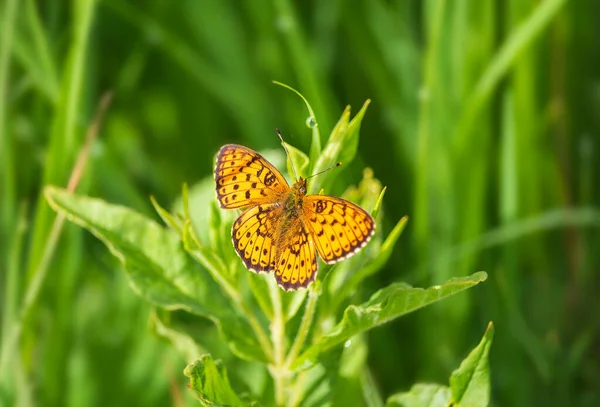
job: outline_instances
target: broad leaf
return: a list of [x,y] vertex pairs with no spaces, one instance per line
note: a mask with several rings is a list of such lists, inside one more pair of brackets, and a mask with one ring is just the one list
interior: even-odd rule
[[145,299],[156,305],[169,310],[182,309],[212,320],[220,329],[233,352],[246,359],[266,361],[267,359],[254,336],[248,334],[251,330],[246,321],[238,316],[215,282],[206,271],[185,252],[179,237],[174,231],[162,227],[153,221],[130,209],[121,206],[109,204],[99,199],[75,195],[65,190],[54,187],[46,187],[45,194],[48,202],[57,211],[65,214],[69,220],[87,229],[104,242],[109,249],[124,265],[134,290]]
[[490,386],[489,363],[488,356],[494,334],[494,324],[490,322],[486,331],[480,343],[463,361],[458,369],[453,372],[450,378],[450,386],[452,393],[452,400],[457,407],[484,407],[489,404],[490,392]]
[[307,367],[314,363],[320,353],[348,340],[354,335],[368,330],[383,324],[403,315],[469,288],[485,280],[488,275],[484,272],[478,272],[469,277],[457,278],[452,279],[442,285],[433,286],[427,289],[415,288],[403,283],[395,283],[377,292],[366,302],[360,305],[352,305],[347,308],[341,321],[333,328],[331,332],[321,337],[318,342],[309,347],[294,363],[294,368]]
[[185,368],[184,373],[190,380],[189,388],[192,390],[203,406],[248,406],[251,404],[244,401],[235,393],[230,384],[226,370],[220,360],[215,361],[210,354],[206,354]]
[[450,397],[450,388],[436,384],[416,384],[407,392],[395,394],[389,397],[386,403],[386,407],[445,407],[449,405]]

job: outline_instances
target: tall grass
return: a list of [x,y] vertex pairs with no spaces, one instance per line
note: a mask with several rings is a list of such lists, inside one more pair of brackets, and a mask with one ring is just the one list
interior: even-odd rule
[[[147,327],[150,308],[131,293],[120,267],[92,237],[66,224],[58,237],[50,234],[56,219],[39,193],[45,184],[66,185],[101,95],[111,89],[115,96],[79,187],[87,193],[151,214],[150,193],[163,202],[174,201],[183,182],[195,183],[211,173],[215,151],[226,142],[239,142],[255,149],[279,147],[273,130],[278,126],[292,144],[308,152],[310,138],[305,107],[295,96],[270,82],[275,79],[299,89],[313,105],[322,135],[328,134],[346,104],[357,111],[366,99],[373,100],[362,125],[359,158],[387,188],[384,204],[384,229],[390,229],[402,215],[411,219],[386,270],[369,279],[365,293],[393,280],[424,286],[485,269],[491,277],[483,287],[378,330],[369,336],[369,368],[363,379],[382,399],[419,381],[443,380],[474,344],[488,320],[495,321],[496,337],[491,354],[494,405],[592,406],[600,402],[598,348],[600,322],[598,310],[600,198],[598,184],[600,28],[596,22],[600,7],[593,2],[557,0],[490,2],[435,0],[293,2],[288,0],[147,2],[108,0],[99,1],[43,2],[6,0],[0,4],[0,202],[2,337],[0,404],[79,405],[192,405],[181,370],[187,361]],[[337,194],[360,178],[360,166],[342,170],[330,193]]]

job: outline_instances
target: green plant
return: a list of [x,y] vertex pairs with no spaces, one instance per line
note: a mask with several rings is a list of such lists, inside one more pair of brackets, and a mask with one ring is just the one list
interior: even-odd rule
[[[363,334],[373,328],[484,281],[487,274],[480,272],[469,277],[455,278],[427,289],[415,288],[403,283],[394,283],[373,293],[367,301],[360,301],[359,289],[363,281],[385,265],[408,220],[402,217],[385,239],[380,231],[368,246],[354,257],[331,267],[322,267],[317,281],[306,290],[287,292],[278,289],[271,275],[256,275],[245,270],[231,246],[230,232],[234,214],[219,209],[214,198],[214,181],[209,177],[190,190],[184,186],[180,204],[171,213],[152,200],[155,209],[167,226],[163,227],[133,210],[50,186],[46,188],[45,195],[52,208],[97,236],[123,264],[133,289],[156,308],[153,319],[154,331],[168,339],[189,358],[199,358],[185,369],[192,389],[204,405],[253,405],[299,406],[319,405],[326,401],[335,403],[356,402],[346,383],[364,371],[366,346]],[[312,130],[312,145],[309,156],[290,145],[290,158],[301,171],[316,172],[341,159],[346,163],[351,162],[356,153],[361,122],[368,102],[351,121],[349,107],[345,110],[322,149],[318,124],[307,102],[311,116],[308,123]],[[365,171],[363,179],[357,188],[349,188],[343,195],[369,209],[375,218],[379,216],[385,190],[370,171]],[[315,192],[331,184],[331,172],[315,180],[309,187]],[[480,382],[474,386],[478,391],[489,392],[485,379],[484,390]],[[231,386],[225,365],[235,374]],[[353,388],[367,389],[369,384],[365,380]],[[282,161],[281,153],[272,156],[272,162]],[[223,361],[215,361],[212,355],[217,355]],[[376,397],[365,393],[365,399]],[[487,360],[487,347],[483,358]]]

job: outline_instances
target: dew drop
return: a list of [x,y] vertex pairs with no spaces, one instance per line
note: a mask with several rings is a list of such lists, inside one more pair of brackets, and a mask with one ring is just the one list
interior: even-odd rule
[[350,339],[348,340],[344,343],[344,348],[349,348],[347,347],[351,346],[352,342]]
[[306,120],[306,126],[310,128],[314,128],[318,127],[318,124],[313,116],[309,116]]

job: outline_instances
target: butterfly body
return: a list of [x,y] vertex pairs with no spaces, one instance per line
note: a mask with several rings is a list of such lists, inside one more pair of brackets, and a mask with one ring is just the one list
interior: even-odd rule
[[222,208],[230,209],[246,209],[232,225],[232,238],[235,249],[247,268],[255,272],[274,272],[278,284],[288,291],[308,286],[315,278],[318,270],[317,251],[326,263],[334,263],[355,253],[366,244],[374,232],[375,226],[373,218],[360,207],[344,199],[322,195],[307,195],[307,181],[301,177],[290,187],[280,172],[256,152],[243,146],[230,144],[222,147],[218,154],[215,172],[217,198]]
[[300,216],[303,210],[303,199],[306,193],[306,180],[301,178],[291,187],[290,191],[285,200],[284,207],[284,212],[285,220],[292,221]]

